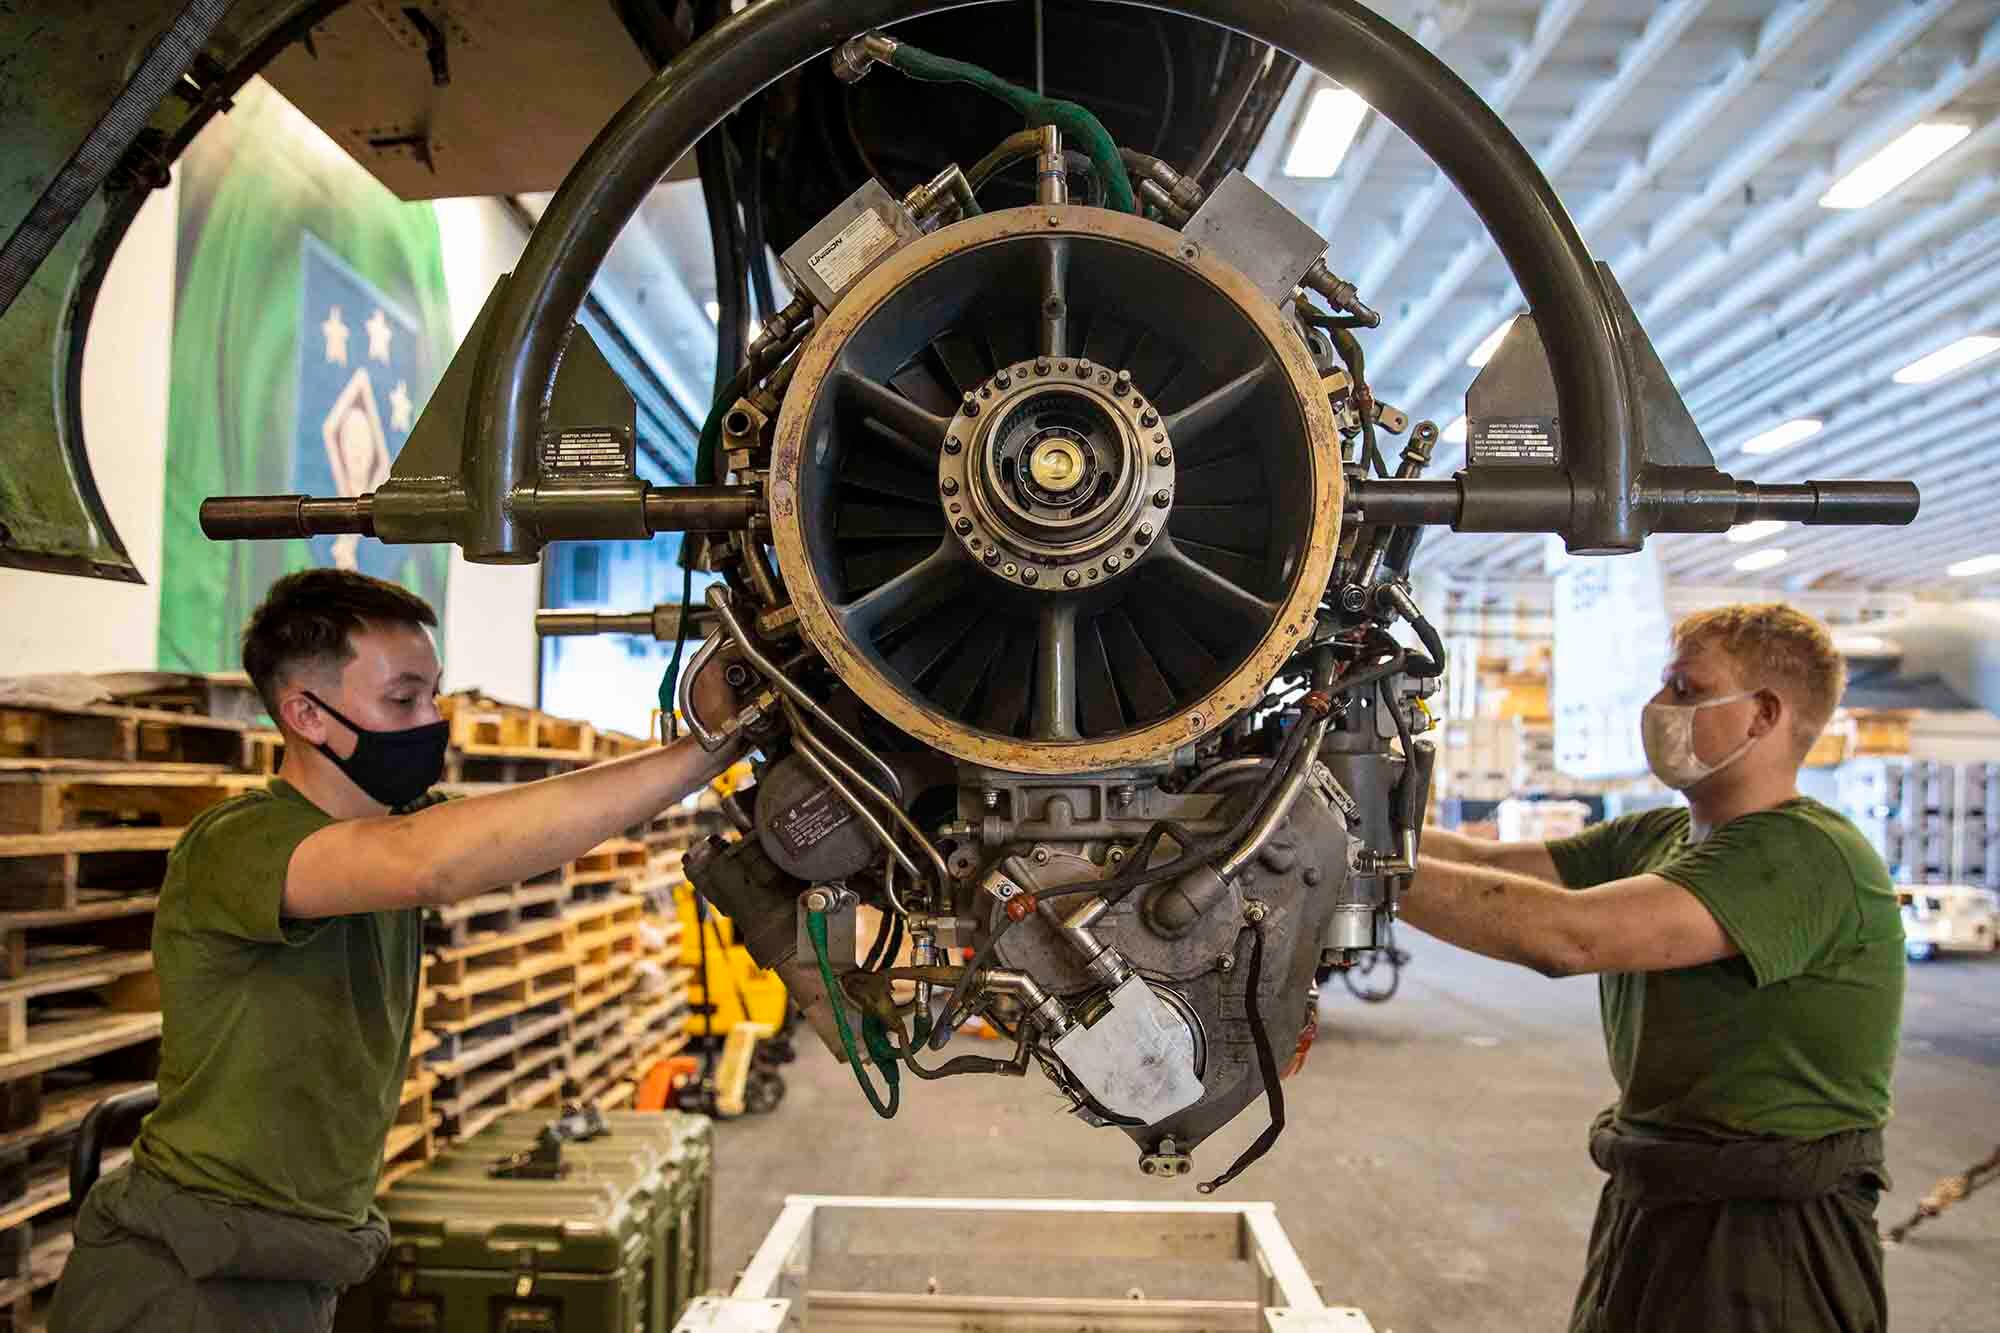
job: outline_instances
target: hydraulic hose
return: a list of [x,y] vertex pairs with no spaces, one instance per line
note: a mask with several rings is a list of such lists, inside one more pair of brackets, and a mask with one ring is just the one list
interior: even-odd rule
[[1054,124],[1067,137],[1077,142],[1092,160],[1111,208],[1126,213],[1139,212],[1133,189],[1114,140],[1096,116],[1078,103],[1046,97],[1011,83],[977,65],[937,55],[899,41],[889,62],[905,74],[920,81],[962,83],[978,89],[1009,105],[1029,124]]
[[864,1035],[871,1055],[888,1088],[886,1099],[878,1094],[863,1065],[847,1020],[839,986],[832,971],[828,951],[828,936],[824,911],[810,910],[807,919],[807,929],[815,951],[818,968],[847,1059],[871,1106],[882,1119],[893,1119],[898,1110],[900,1089],[899,1068],[896,1053],[872,1015],[864,1015]]

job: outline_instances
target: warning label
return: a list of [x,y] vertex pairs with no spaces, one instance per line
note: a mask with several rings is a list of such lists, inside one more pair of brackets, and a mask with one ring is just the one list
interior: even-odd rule
[[868,208],[852,220],[832,239],[812,254],[809,262],[815,273],[837,294],[841,293],[876,260],[896,246],[896,234],[874,210]]
[[1467,461],[1469,465],[1554,465],[1560,462],[1559,440],[1554,417],[1482,418],[1473,422],[1468,441]]
[[803,852],[836,830],[852,821],[855,817],[851,808],[830,788],[822,788],[778,813],[769,825],[771,829],[794,856]]
[[635,474],[634,438],[630,429],[623,427],[600,427],[546,433],[542,439],[540,466],[543,481],[560,484],[566,482],[591,482],[628,479]]

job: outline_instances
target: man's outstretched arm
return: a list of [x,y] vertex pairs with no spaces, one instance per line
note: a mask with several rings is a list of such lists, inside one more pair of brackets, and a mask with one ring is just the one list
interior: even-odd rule
[[339,821],[304,838],[290,859],[283,896],[283,915],[294,918],[322,917],[451,902],[554,869],[679,800],[725,769],[737,755],[735,746],[711,755],[689,738],[675,744],[499,792],[446,802],[409,814]]
[[1545,841],[1526,841],[1504,842],[1492,839],[1472,837],[1439,828],[1426,828],[1421,836],[1425,851],[1439,859],[1459,864],[1491,867],[1536,879],[1561,887],[1563,882]]
[[1402,919],[1435,936],[1484,955],[1524,965],[1551,977],[1604,972],[1648,972],[1692,966],[1735,955],[1739,948],[1692,892],[1657,875],[1643,874],[1572,892],[1538,879],[1489,866],[1463,864],[1425,855],[1401,900]]

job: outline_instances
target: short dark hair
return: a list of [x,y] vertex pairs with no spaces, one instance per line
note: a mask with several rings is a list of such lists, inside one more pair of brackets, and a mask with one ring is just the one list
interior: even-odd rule
[[396,584],[348,570],[315,567],[278,578],[246,623],[242,636],[242,663],[275,722],[278,718],[279,688],[301,666],[341,667],[355,655],[350,636],[378,624],[436,627],[438,615],[426,601]]

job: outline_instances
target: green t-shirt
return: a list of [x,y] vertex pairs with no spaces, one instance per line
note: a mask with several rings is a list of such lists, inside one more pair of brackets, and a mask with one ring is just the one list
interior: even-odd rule
[[274,779],[266,791],[249,793],[202,812],[172,852],[155,921],[153,944],[164,1009],[159,1108],[146,1119],[134,1159],[158,1175],[193,1191],[327,1222],[356,1226],[367,1216],[378,1181],[385,1138],[396,1113],[411,1047],[422,942],[420,912],[407,909],[309,920],[281,918],[282,891],[292,853],[305,838],[335,821],[288,784]]
[[1757,1135],[1809,1138],[1884,1124],[1891,1112],[1891,1078],[1899,1033],[1905,963],[1901,910],[1885,865],[1851,822],[1819,802],[1801,797],[1732,821],[1690,847],[1686,808],[1657,810],[1620,818],[1548,845],[1558,871],[1572,890],[1650,872],[1688,889],[1705,905],[1740,950],[1740,956],[1676,970],[1600,976],[1601,1014],[1612,1071],[1621,1091],[1618,1122],[1634,1132],[1724,1138]]

